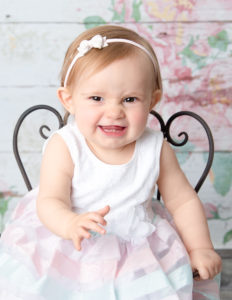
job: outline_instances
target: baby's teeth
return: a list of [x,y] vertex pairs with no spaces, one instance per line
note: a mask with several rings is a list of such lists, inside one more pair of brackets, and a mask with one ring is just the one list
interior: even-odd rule
[[116,132],[118,130],[114,129],[105,129],[106,132]]

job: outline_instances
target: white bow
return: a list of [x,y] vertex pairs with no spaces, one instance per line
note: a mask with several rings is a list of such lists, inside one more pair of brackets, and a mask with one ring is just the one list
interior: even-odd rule
[[93,48],[103,49],[101,48],[108,46],[108,44],[106,40],[106,37],[101,37],[103,36],[99,35],[100,34],[96,35],[92,38],[89,40],[84,40],[82,41],[77,49],[78,51],[78,56],[80,57],[84,56],[87,52]]

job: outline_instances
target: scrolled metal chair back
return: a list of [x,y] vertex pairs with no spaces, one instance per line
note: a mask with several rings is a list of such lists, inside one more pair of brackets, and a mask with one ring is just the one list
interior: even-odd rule
[[[164,136],[171,145],[178,147],[184,146],[188,141],[189,139],[187,132],[183,131],[181,131],[178,135],[178,137],[183,137],[182,141],[177,141],[172,138],[171,133],[171,126],[173,121],[182,116],[188,116],[198,121],[201,125],[205,132],[207,136],[208,142],[208,156],[206,165],[194,189],[198,193],[206,178],[209,173],[211,167],[213,162],[214,154],[214,142],[212,134],[210,129],[208,125],[204,120],[204,119],[197,114],[193,112],[189,111],[182,111],[175,113],[168,119],[166,123],[164,121],[160,114],[155,111],[152,110],[151,113],[154,117],[156,117],[160,124],[161,131],[162,131]],[[160,199],[160,195],[159,190],[157,194],[157,199],[161,200]]]
[[[35,111],[40,110],[46,110],[51,112],[56,116],[58,120],[59,128],[61,128],[65,125],[65,121],[60,114],[56,109],[50,106],[46,105],[35,105],[26,110],[19,118],[15,126],[14,132],[13,135],[13,150],[15,158],[25,183],[28,190],[28,191],[32,190],[32,186],[26,171],[25,170],[21,157],[19,153],[18,144],[18,135],[22,124],[26,117]],[[39,127],[39,132],[42,138],[46,139],[49,137],[45,134],[44,133],[44,129],[51,131],[50,127],[46,125],[41,125],[40,129]]]

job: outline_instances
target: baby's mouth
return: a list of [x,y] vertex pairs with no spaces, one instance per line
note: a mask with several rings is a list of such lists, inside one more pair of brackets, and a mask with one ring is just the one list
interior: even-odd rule
[[126,130],[126,127],[123,126],[113,125],[104,126],[100,125],[99,127],[103,133],[107,134],[108,135],[120,136],[124,134]]
[[107,126],[100,126],[100,127],[103,131],[110,132],[116,132],[121,131],[125,129],[125,127],[116,125],[111,125]]

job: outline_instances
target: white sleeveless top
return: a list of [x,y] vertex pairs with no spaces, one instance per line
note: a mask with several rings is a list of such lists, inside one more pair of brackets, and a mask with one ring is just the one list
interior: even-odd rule
[[155,226],[151,222],[154,217],[151,207],[152,196],[153,196],[157,179],[159,174],[160,154],[163,141],[163,133],[146,128],[144,133],[139,139],[136,144],[133,156],[128,163],[120,165],[111,165],[103,162],[96,157],[91,151],[82,135],[73,121],[56,132],[63,138],[70,152],[74,165],[74,173],[72,183],[71,199],[73,208],[77,213],[83,213],[89,211],[94,211],[109,205],[111,209],[109,213],[105,218],[107,222],[106,233],[113,233],[126,240],[137,240],[148,236],[155,230]]

